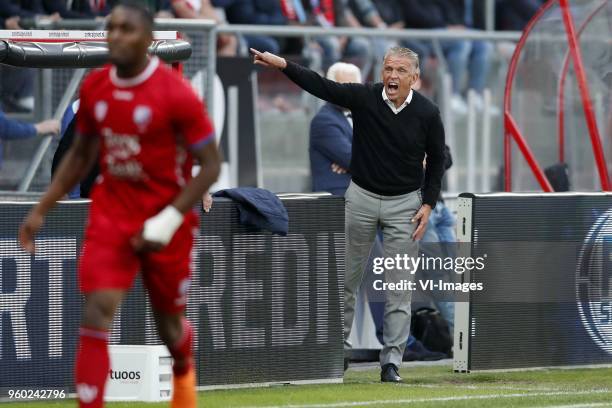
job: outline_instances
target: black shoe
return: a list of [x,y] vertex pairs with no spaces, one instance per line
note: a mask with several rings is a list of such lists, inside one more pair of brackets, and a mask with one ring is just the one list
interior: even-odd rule
[[386,364],[382,367],[381,372],[381,382],[389,382],[398,383],[402,381],[402,379],[399,375],[398,372],[398,368],[393,364]]
[[445,353],[432,351],[426,348],[419,340],[415,340],[415,341],[410,347],[406,347],[403,357],[403,361],[437,361],[448,357]]
[[346,357],[344,357],[344,371],[348,371],[347,370],[349,367],[350,362],[350,358]]

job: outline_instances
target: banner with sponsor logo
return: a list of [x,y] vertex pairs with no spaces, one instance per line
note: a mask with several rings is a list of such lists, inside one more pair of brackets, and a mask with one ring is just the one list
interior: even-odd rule
[[521,194],[461,195],[458,202],[458,239],[469,244],[469,255],[473,257],[486,256],[485,269],[476,268],[463,274],[462,282],[481,283],[484,291],[470,291],[467,302],[456,304],[454,363],[457,371],[608,364],[612,363],[612,204],[612,193],[561,193],[557,194]]
[[[289,234],[285,237],[253,231],[239,224],[238,210],[233,202],[216,198],[211,212],[202,215],[200,235],[196,239],[193,255],[194,267],[187,313],[196,330],[195,345],[199,385],[212,387],[236,384],[314,381],[342,381],[342,291],[344,268],[344,207],[342,198],[330,197],[283,199],[289,214]],[[2,209],[0,249],[0,397],[5,396],[7,389],[53,387],[74,392],[73,369],[80,317],[81,297],[78,291],[76,268],[89,204],[86,200],[59,204],[50,214],[36,242],[36,253],[33,257],[20,248],[17,239],[18,226],[32,204],[14,202],[0,203]],[[153,321],[152,312],[138,278],[116,317],[111,336],[111,344],[160,345]]]

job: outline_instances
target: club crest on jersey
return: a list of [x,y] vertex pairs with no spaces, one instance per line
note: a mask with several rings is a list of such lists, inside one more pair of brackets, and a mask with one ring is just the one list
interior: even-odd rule
[[152,117],[152,112],[150,107],[142,105],[138,105],[134,110],[133,115],[133,120],[135,124],[136,124],[140,131],[144,131],[148,125],[151,121]]
[[118,90],[114,90],[113,92],[113,96],[116,100],[131,101],[134,97],[134,96],[133,92],[129,91]]
[[108,110],[108,104],[104,101],[98,101],[95,105],[94,111],[94,115],[96,119],[98,122],[102,122],[105,118],[107,114]]

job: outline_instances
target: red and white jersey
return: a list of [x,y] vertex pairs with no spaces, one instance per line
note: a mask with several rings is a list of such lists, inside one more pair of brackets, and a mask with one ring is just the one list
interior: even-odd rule
[[175,72],[161,63],[157,57],[153,57],[144,71],[136,77],[124,79],[118,77],[114,66],[108,65],[91,73],[84,81],[80,94],[80,106],[77,116],[77,130],[84,137],[100,137],[100,166],[101,176],[92,193],[91,216],[98,214],[133,225],[141,225],[148,218],[156,214],[173,201],[191,177],[192,158],[189,148],[198,148],[214,140],[214,130],[203,103],[195,93],[188,82]]

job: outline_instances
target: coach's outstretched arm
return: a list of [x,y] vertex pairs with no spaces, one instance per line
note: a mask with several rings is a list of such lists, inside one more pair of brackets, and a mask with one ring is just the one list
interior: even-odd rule
[[34,237],[43,224],[45,215],[53,208],[57,201],[66,195],[78,183],[87,175],[98,157],[99,141],[97,137],[84,136],[77,134],[70,148],[61,162],[55,176],[52,181],[48,189],[39,202],[30,212],[20,227],[19,236],[20,242],[23,248],[29,252],[33,253],[35,249],[34,244]]
[[339,83],[320,76],[318,73],[300,65],[268,52],[262,53],[252,48],[250,50],[254,57],[254,63],[266,67],[275,68],[279,69],[291,80],[303,89],[315,96],[332,103],[346,108],[352,110],[358,107],[367,100],[367,86],[359,83]]

